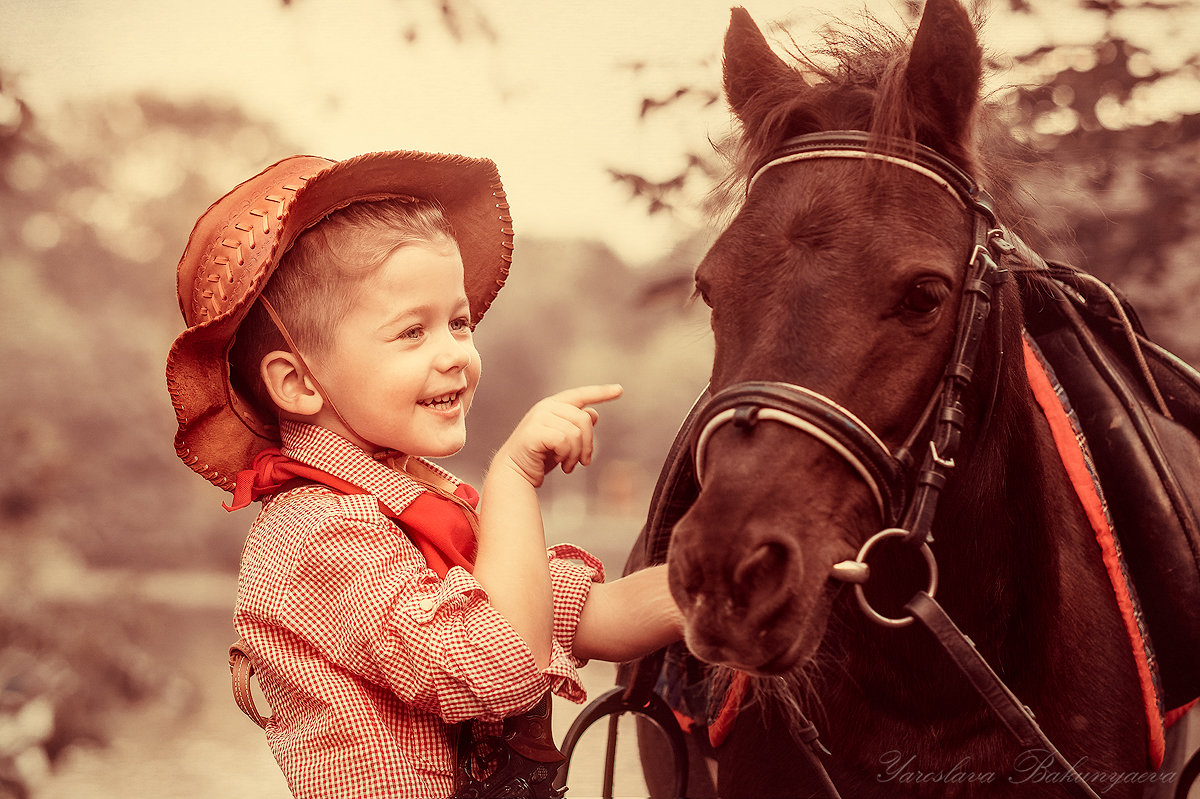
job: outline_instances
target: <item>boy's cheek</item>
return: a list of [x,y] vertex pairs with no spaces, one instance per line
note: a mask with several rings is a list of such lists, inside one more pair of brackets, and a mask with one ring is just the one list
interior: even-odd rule
[[473,395],[475,388],[478,384],[481,378],[482,370],[482,361],[477,351],[472,358],[470,363],[467,367],[468,372],[469,388]]

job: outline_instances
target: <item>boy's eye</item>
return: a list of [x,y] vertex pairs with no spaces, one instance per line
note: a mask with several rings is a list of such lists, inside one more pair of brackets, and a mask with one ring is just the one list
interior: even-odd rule
[[419,326],[413,326],[406,329],[397,336],[397,339],[419,339],[423,333],[423,329]]
[[464,317],[460,317],[451,321],[450,326],[451,330],[458,332],[464,331],[470,329],[470,322],[468,318]]

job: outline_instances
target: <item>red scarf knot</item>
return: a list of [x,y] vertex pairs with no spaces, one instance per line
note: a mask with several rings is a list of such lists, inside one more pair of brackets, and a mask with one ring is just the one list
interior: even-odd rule
[[[460,566],[470,571],[473,566],[476,544],[475,534],[467,514],[474,512],[479,500],[479,494],[467,483],[459,483],[452,495],[465,503],[466,507],[433,489],[424,490],[398,514],[379,501],[380,510],[399,525],[423,554],[429,566],[443,579],[451,566]],[[313,483],[323,485],[340,494],[357,495],[371,493],[352,483],[283,455],[278,447],[270,447],[257,454],[250,468],[237,473],[232,505],[221,503],[228,512],[249,506],[251,502],[280,492],[292,484]]]

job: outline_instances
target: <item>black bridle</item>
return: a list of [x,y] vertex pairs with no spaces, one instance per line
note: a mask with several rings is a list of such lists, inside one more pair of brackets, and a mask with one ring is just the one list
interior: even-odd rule
[[[834,447],[867,482],[880,507],[880,518],[885,528],[903,528],[907,542],[916,545],[928,542],[939,495],[958,454],[966,418],[963,409],[964,394],[974,379],[977,356],[992,313],[994,291],[1010,274],[998,264],[1015,249],[998,223],[991,198],[960,169],[934,151],[913,142],[880,143],[860,131],[838,131],[791,138],[755,166],[751,183],[767,168],[800,160],[824,158],[870,158],[896,164],[930,177],[952,193],[970,215],[973,232],[972,250],[968,257],[954,345],[940,384],[902,446],[894,453],[858,418],[835,402],[810,389],[781,382],[746,382],[733,384],[715,393],[697,421],[696,472],[702,476],[707,442],[715,429],[729,422],[747,430],[760,418],[770,418],[800,429],[817,428],[816,437],[828,436],[850,445],[848,453]],[[927,442],[919,466],[913,449],[918,441]],[[994,396],[1000,360],[998,356],[990,393]],[[993,326],[998,339],[1001,326],[998,321]],[[991,416],[990,403],[984,420]]]
[[[791,138],[755,166],[747,188],[767,169],[804,160],[850,158],[884,161],[922,174],[951,193],[965,209],[973,229],[973,247],[967,260],[954,344],[938,388],[899,451],[891,452],[865,424],[836,402],[810,389],[782,382],[741,382],[720,389],[698,413],[693,449],[696,477],[702,481],[709,439],[717,429],[729,424],[748,433],[762,420],[785,424],[818,439],[844,459],[868,486],[877,504],[883,529],[864,544],[855,559],[834,565],[832,579],[853,583],[861,609],[878,624],[902,627],[919,620],[927,628],[1012,735],[1026,748],[1039,747],[1051,754],[1085,796],[1098,796],[1045,736],[1027,707],[1017,699],[935,601],[938,568],[929,544],[940,495],[958,459],[965,425],[964,396],[975,379],[979,352],[994,310],[994,292],[1010,275],[1000,264],[1016,251],[1034,267],[1044,262],[999,224],[992,200],[965,172],[936,152],[914,142],[879,140],[861,131],[834,131]],[[869,606],[861,585],[869,579],[868,553],[882,538],[896,537],[921,550],[929,569],[928,587],[917,591],[905,608],[911,615],[900,618],[885,617]],[[989,425],[1003,358],[1002,346],[998,349],[980,429]],[[1001,343],[1002,320],[994,319],[991,326]],[[918,442],[926,442],[919,464],[915,455]]]

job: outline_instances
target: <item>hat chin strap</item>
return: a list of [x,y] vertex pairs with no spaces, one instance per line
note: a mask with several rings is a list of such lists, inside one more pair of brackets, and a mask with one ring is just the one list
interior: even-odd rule
[[344,428],[361,441],[368,441],[354,429],[339,410],[333,400],[330,394],[321,384],[314,371],[306,362],[282,320],[272,305],[266,297],[260,295],[258,299],[277,328],[288,346],[312,382],[313,386],[332,410]]

